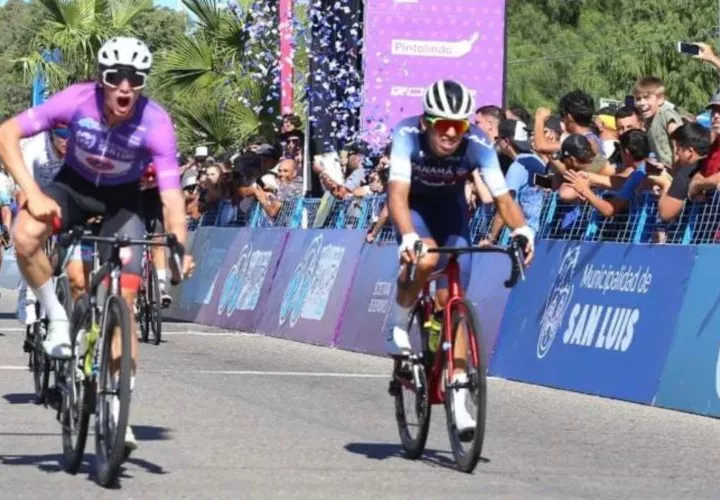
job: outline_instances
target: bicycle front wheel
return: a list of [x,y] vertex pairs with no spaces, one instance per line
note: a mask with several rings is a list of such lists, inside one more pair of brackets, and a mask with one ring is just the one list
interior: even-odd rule
[[[88,296],[83,294],[79,299],[73,310],[71,321],[71,334],[72,358],[59,364],[58,370],[62,375],[62,397],[61,416],[63,451],[65,460],[64,469],[71,474],[75,474],[81,466],[87,439],[91,409],[87,403],[92,396],[90,387],[83,372],[83,358],[79,357],[78,333],[82,330],[87,334],[91,327],[90,306]],[[85,356],[93,356],[92,351]]]
[[[421,456],[425,448],[429,430],[431,410],[425,367],[422,360],[396,359],[390,389],[395,401],[395,413],[401,442],[407,458],[415,459]],[[422,330],[424,323],[421,306],[416,306],[409,320],[408,331],[411,335],[418,329]]]
[[[96,459],[97,481],[101,486],[109,487],[114,484],[119,474],[120,466],[125,458],[125,436],[128,423],[130,400],[130,385],[132,364],[131,343],[132,332],[129,312],[123,299],[114,295],[108,297],[104,308],[97,388],[96,411]],[[119,335],[121,351],[119,363],[112,363],[112,347],[114,335]],[[119,371],[112,370],[119,366]]]
[[[445,403],[447,427],[453,454],[459,470],[470,473],[474,470],[481,456],[485,432],[487,393],[486,366],[487,356],[481,344],[481,335],[479,335],[479,324],[473,307],[469,300],[465,299],[453,306],[451,317],[452,350],[443,356],[453,355],[460,335],[464,335],[465,355],[467,362],[466,376],[456,379],[445,368]],[[465,425],[468,418],[474,421],[474,429],[458,429],[458,421],[465,419]],[[464,413],[463,417],[458,417],[459,412]]]

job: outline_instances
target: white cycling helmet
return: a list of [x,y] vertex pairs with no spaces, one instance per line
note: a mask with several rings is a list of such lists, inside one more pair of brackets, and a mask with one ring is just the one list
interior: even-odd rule
[[149,72],[152,65],[152,55],[146,44],[137,38],[127,37],[114,37],[103,44],[98,53],[98,64],[102,67],[127,66],[131,67],[140,72]]
[[450,80],[439,80],[426,89],[423,98],[424,113],[434,117],[445,118],[453,120],[464,120],[469,118],[474,112],[474,98],[465,86],[457,82]]

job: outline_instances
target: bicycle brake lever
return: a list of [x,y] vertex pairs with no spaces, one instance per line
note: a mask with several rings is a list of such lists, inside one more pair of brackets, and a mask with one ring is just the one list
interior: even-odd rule
[[512,240],[508,253],[512,262],[511,275],[509,279],[504,282],[505,287],[510,288],[514,287],[519,280],[525,281],[524,265],[523,263],[525,254],[523,248],[527,243],[527,239],[521,235]]
[[[408,265],[408,284],[414,282],[416,274],[416,269],[417,265],[412,263]],[[413,249],[417,259],[419,255],[421,253],[423,246],[423,242],[419,240],[415,242]]]

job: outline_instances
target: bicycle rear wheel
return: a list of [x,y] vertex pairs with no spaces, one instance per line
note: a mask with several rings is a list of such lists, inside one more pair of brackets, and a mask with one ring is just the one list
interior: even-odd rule
[[45,402],[49,380],[50,364],[43,347],[44,336],[44,326],[39,318],[32,326],[28,327],[32,329],[32,334],[34,341],[31,363],[32,367],[35,397],[37,405]]
[[147,343],[149,339],[150,325],[149,314],[149,308],[147,294],[147,283],[145,283],[136,296],[136,304],[135,306],[137,310],[136,318],[140,331],[141,336],[140,339],[142,342]]
[[[71,359],[63,362],[58,369],[63,374],[62,403],[60,414],[61,418],[63,450],[65,460],[64,469],[68,472],[74,474],[79,470],[83,457],[88,433],[91,408],[87,401],[92,397],[92,391],[83,372],[83,358],[79,357],[78,333],[81,329],[89,333],[91,326],[91,320],[89,299],[87,295],[82,295],[73,309],[71,320],[71,335],[72,355]],[[93,352],[88,352],[85,356],[92,356]]]
[[[485,433],[486,415],[487,391],[486,368],[487,356],[484,351],[479,333],[479,324],[473,307],[469,300],[464,299],[453,307],[451,316],[452,320],[452,345],[454,350],[457,335],[464,330],[466,334],[467,355],[467,382],[460,384],[451,384],[452,376],[446,368],[444,371],[446,392],[445,397],[446,420],[452,451],[459,470],[469,473],[474,470],[481,455]],[[465,402],[466,409],[475,421],[475,429],[468,434],[459,432],[456,425],[456,403],[455,399],[456,391],[462,388],[467,388],[468,392]]]
[[[109,296],[104,307],[103,319],[96,405],[96,459],[97,481],[101,486],[108,487],[114,484],[119,474],[120,466],[125,458],[125,435],[128,422],[130,401],[130,385],[132,362],[131,351],[132,333],[129,313],[125,303],[119,296]],[[113,375],[111,371],[113,335],[118,328],[121,338],[121,353],[118,373]],[[113,404],[117,407],[117,420],[113,416]]]
[[149,323],[153,333],[153,341],[154,345],[158,345],[161,341],[162,325],[162,299],[157,272],[154,263],[151,262],[149,266],[149,279],[148,298],[147,302],[149,307],[148,308]]
[[[390,393],[394,396],[395,404],[395,414],[401,441],[406,457],[412,459],[420,457],[424,451],[428,435],[431,411],[429,400],[425,367],[422,360],[394,359],[393,379],[390,386]],[[408,328],[408,333],[419,329],[421,334],[424,322],[421,306],[416,306],[410,317]]]

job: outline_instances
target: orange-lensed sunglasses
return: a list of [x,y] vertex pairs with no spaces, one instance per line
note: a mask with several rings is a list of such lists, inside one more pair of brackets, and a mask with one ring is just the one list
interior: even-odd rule
[[445,135],[451,127],[460,135],[464,134],[469,130],[470,124],[469,120],[455,120],[439,117],[431,117],[425,116],[424,119],[436,130],[442,135]]

